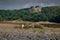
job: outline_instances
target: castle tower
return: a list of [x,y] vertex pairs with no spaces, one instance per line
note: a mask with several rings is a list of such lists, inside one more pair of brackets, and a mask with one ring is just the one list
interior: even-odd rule
[[[36,6],[36,2],[32,2],[33,6],[30,8],[32,8],[34,12],[41,12],[41,7],[40,6]],[[38,5],[38,4],[37,3],[37,5]]]
[[33,6],[33,10],[36,12],[41,12],[41,8],[38,6],[34,7]]

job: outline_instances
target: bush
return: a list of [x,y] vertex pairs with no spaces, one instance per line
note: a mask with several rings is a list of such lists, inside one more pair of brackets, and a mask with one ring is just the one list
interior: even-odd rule
[[52,18],[48,21],[53,22],[60,23],[60,15],[57,16]]

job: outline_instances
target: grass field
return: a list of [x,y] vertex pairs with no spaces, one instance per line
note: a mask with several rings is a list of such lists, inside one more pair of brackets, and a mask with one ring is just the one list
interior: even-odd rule
[[[47,22],[45,23],[45,22],[2,22],[2,23],[0,23],[0,40],[33,40],[34,39],[34,40],[46,40],[46,38],[47,36],[50,36],[48,37],[48,40],[52,39],[53,40],[53,39],[55,40],[55,39],[60,39],[60,25],[56,23],[48,23]],[[26,26],[23,29],[21,27],[22,24],[24,24]],[[31,25],[34,24],[34,27]],[[54,38],[56,38],[54,39]],[[45,35],[45,36],[44,36]],[[42,39],[43,38],[43,39]]]
[[[48,34],[51,33],[55,32],[56,33],[60,33],[60,24],[54,23],[42,22],[18,22],[20,23],[16,22],[5,22],[7,23],[3,22],[5,23],[0,23],[0,30],[4,30],[2,31],[8,30],[12,30],[10,31],[15,30],[17,30],[15,29],[19,30],[17,29],[22,30],[21,27],[22,23],[23,24],[25,25],[24,29],[26,30],[30,30],[30,29],[34,30],[34,33],[37,29],[38,31],[36,32],[42,33],[39,31],[41,31]],[[34,28],[33,25],[32,24],[34,24]]]

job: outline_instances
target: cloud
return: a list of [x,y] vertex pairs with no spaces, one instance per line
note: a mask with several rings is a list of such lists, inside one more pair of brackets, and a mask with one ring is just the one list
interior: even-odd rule
[[42,7],[51,6],[56,6],[58,4],[52,3],[47,4],[45,3],[33,3],[35,4],[32,3],[28,3],[24,5],[23,4],[22,8],[28,8],[32,6],[38,6]]
[[40,6],[42,7],[51,6],[55,6],[58,5],[54,3],[44,4],[46,3],[41,3]]
[[49,6],[53,6],[57,5],[60,6],[60,0],[0,0],[0,9],[17,9],[26,8],[32,6],[39,6],[44,7]]

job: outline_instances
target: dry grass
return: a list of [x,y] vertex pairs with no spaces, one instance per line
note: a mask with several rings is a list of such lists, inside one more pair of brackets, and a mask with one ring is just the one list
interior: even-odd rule
[[[0,23],[0,32],[6,31],[4,32],[8,31],[7,32],[11,31],[10,32],[12,31],[13,32],[16,30],[23,32],[26,32],[24,33],[29,32],[30,34],[30,32],[34,34],[34,33],[41,34],[47,34],[56,33],[60,33],[60,28],[57,27],[60,27],[60,25],[58,24],[51,24],[43,23],[43,24],[38,22],[34,23],[35,22],[30,23],[32,22],[28,22],[24,23],[26,22],[22,22],[20,23],[16,24],[18,23]],[[24,24],[25,25],[24,29],[21,29],[21,24]],[[34,24],[34,27],[30,25],[33,24]],[[56,28],[55,29],[55,27],[56,27]]]

